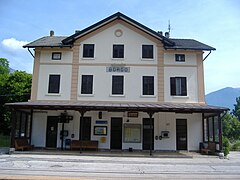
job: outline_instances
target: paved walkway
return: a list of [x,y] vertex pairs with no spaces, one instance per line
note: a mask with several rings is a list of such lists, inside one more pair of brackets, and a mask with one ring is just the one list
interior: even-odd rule
[[229,159],[220,159],[215,156],[203,156],[196,154],[191,154],[192,158],[185,158],[137,157],[96,156],[90,156],[85,154],[71,155],[52,155],[22,154],[0,155],[0,179],[69,179],[161,179],[159,178],[168,179],[240,179],[240,153],[231,152]]

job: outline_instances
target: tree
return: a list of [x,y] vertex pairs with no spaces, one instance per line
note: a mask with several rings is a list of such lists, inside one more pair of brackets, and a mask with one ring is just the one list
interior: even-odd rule
[[234,104],[234,108],[232,112],[234,116],[235,116],[239,119],[237,120],[240,120],[240,97],[237,97],[236,100],[236,104]]
[[224,117],[222,122],[223,124],[223,136],[227,138],[232,142],[237,141],[235,140],[240,140],[240,121],[234,116],[229,113],[227,113]]
[[10,74],[9,71],[9,64],[8,60],[4,58],[0,58],[0,110],[0,131],[10,132],[10,115],[9,111],[5,108],[4,104],[6,103],[15,102],[21,102],[26,101],[30,98],[31,84],[32,75],[27,73],[23,71],[14,71],[14,72]]

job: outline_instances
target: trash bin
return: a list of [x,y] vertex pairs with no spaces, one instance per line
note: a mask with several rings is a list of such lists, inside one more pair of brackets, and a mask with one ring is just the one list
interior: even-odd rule
[[71,141],[71,139],[65,139],[65,149],[70,149]]

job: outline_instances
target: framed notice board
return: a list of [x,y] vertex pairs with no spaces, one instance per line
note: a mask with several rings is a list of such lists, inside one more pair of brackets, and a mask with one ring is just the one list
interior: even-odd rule
[[127,143],[140,143],[141,141],[141,124],[124,124],[124,142]]

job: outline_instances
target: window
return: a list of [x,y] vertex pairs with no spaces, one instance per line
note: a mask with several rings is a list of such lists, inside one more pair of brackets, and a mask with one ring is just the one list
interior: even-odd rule
[[143,90],[142,95],[154,95],[154,76],[143,76]]
[[81,94],[93,94],[93,75],[82,75],[82,79],[81,90]]
[[31,121],[30,114],[23,112],[16,112],[16,122],[15,133],[15,137],[20,138],[24,138],[22,137],[29,138],[30,136],[30,131]]
[[142,58],[151,59],[153,59],[153,45],[142,45]]
[[171,95],[174,96],[187,96],[187,82],[186,77],[170,77],[170,83]]
[[185,55],[183,54],[175,54],[175,61],[178,62],[185,62]]
[[213,126],[213,117],[210,117],[208,120],[209,134],[209,141],[212,142],[214,141],[214,137]]
[[112,95],[123,95],[124,81],[124,77],[122,76],[112,76]]
[[49,80],[48,93],[59,93],[60,87],[60,75],[49,75]]
[[219,121],[218,116],[212,116],[204,118],[204,141],[207,142],[214,142],[218,143],[219,141]]
[[113,58],[124,58],[124,45],[113,45]]
[[52,55],[52,60],[61,60],[61,57],[62,53],[60,52],[53,52]]
[[94,44],[84,44],[83,47],[83,58],[94,58]]

